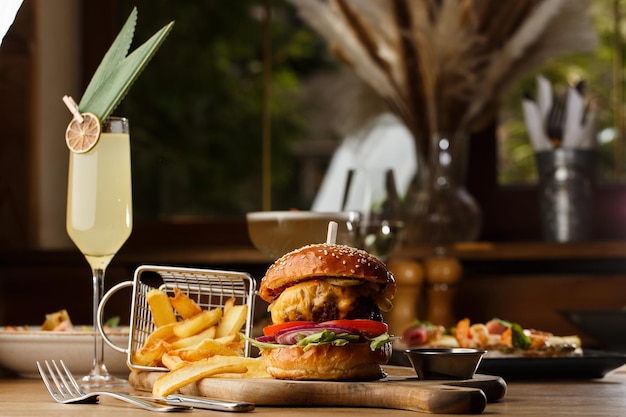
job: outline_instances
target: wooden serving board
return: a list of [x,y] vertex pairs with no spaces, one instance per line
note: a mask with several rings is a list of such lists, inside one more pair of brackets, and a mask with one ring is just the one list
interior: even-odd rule
[[[258,406],[331,406],[389,408],[434,413],[482,413],[488,402],[498,401],[504,397],[506,390],[506,382],[498,376],[478,375],[468,380],[418,380],[412,368],[398,367],[384,367],[388,377],[377,381],[357,382],[301,381],[280,380],[276,379],[208,378],[180,389],[182,394],[201,396],[224,400],[252,402]],[[134,389],[151,392],[154,382],[161,372],[135,372],[130,375],[129,380]]]

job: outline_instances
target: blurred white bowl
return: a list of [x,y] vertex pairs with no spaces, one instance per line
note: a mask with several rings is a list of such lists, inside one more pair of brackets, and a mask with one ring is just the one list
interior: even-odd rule
[[[63,360],[74,375],[78,377],[88,374],[92,367],[94,352],[94,337],[92,331],[40,331],[38,326],[29,326],[29,330],[14,331],[0,326],[0,367],[26,378],[39,378],[36,362],[47,360]],[[127,378],[130,370],[126,364],[127,355],[114,350],[105,344],[104,353],[105,364],[110,373],[119,377]],[[129,331],[123,329],[118,332],[112,333],[110,337],[118,346],[128,346]]]
[[338,223],[336,243],[349,245],[353,246],[356,240],[356,224],[359,218],[357,212],[328,212],[294,211],[268,211],[247,213],[247,224],[249,236],[255,247],[270,257],[276,259],[288,252],[306,245],[326,242],[329,221],[334,221]]

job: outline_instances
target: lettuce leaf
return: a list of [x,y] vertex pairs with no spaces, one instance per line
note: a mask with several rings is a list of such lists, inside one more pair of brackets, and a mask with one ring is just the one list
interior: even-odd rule
[[326,344],[331,344],[335,346],[343,346],[351,342],[357,342],[360,340],[360,336],[347,333],[337,333],[326,330],[309,335],[299,340],[295,345],[302,347],[305,351],[314,346]]
[[[303,337],[294,345],[289,345],[273,343],[261,342],[250,338],[248,339],[252,345],[262,350],[267,349],[283,348],[293,346],[297,346],[302,347],[305,351],[316,345],[330,344],[334,346],[343,346],[349,343],[359,343],[361,340],[361,336],[347,333],[337,333],[326,330]],[[366,340],[370,345],[372,351],[380,348],[392,340],[388,333],[384,333],[374,338]]]

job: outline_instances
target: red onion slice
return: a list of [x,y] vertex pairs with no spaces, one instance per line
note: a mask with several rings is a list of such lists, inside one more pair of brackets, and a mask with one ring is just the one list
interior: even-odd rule
[[271,335],[269,336],[261,336],[256,338],[255,340],[262,343],[272,343],[276,341],[275,339],[275,335]]
[[296,344],[301,338],[309,336],[309,335],[317,333],[321,331],[321,329],[314,328],[310,328],[302,329],[298,330],[293,330],[289,329],[289,330],[280,334],[277,333],[276,338],[276,342],[282,344],[289,345]]
[[333,325],[325,326],[317,324],[298,326],[285,329],[278,332],[275,335],[276,342],[282,344],[296,344],[301,338],[309,336],[309,335],[321,332],[325,330],[338,334],[342,334],[346,333],[351,334],[359,334],[358,330],[350,327]]

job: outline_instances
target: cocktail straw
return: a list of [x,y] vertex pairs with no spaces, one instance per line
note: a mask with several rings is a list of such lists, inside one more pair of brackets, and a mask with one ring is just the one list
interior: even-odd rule
[[72,114],[74,118],[78,120],[81,123],[83,123],[83,118],[81,114],[80,113],[78,104],[77,104],[71,96],[65,95],[62,99]]

